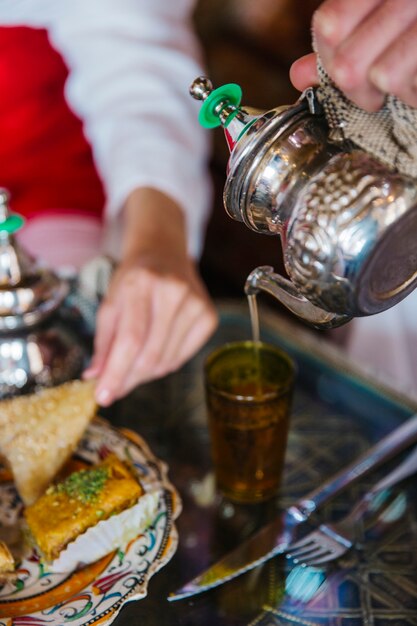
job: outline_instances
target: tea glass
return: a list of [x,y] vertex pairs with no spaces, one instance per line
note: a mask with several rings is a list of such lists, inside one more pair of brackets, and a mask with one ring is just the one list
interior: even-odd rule
[[204,368],[205,387],[211,443],[211,449],[217,487],[228,498],[233,501],[251,503],[267,500],[276,494],[281,484],[286,451],[295,371],[294,363],[287,353],[275,346],[264,342],[243,341],[226,344],[218,348],[207,357]]

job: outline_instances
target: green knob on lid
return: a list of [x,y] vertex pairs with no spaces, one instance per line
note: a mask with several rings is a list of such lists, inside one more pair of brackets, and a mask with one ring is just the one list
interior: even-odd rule
[[[239,85],[232,83],[227,84],[213,90],[213,85],[207,77],[201,76],[194,80],[190,88],[190,94],[194,99],[202,101],[202,106],[200,110],[199,117],[200,124],[206,128],[215,128],[222,124],[226,127],[239,111],[239,107],[242,96],[242,91]],[[222,112],[224,113],[220,119]]]
[[23,226],[25,222],[24,218],[20,215],[15,213],[10,213],[4,221],[0,222],[0,232],[6,232],[10,234],[13,234],[19,230]]
[[[222,125],[219,116],[221,110],[226,106],[231,105],[238,107],[240,104],[242,96],[242,91],[239,85],[233,83],[229,83],[212,91],[203,102],[199,115],[199,121],[204,128],[214,128]],[[223,104],[220,110],[215,111],[222,102]],[[228,117],[228,122],[231,121],[232,117]],[[239,111],[236,108],[236,113]]]

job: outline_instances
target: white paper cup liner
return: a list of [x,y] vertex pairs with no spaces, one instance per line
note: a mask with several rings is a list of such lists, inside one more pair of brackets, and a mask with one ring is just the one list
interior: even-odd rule
[[160,492],[156,491],[142,495],[136,504],[118,514],[114,515],[107,519],[99,521],[95,526],[91,527],[68,545],[52,563],[47,563],[46,567],[49,572],[58,573],[74,571],[77,567],[94,562],[120,547],[125,545],[149,527],[155,518],[158,508]]

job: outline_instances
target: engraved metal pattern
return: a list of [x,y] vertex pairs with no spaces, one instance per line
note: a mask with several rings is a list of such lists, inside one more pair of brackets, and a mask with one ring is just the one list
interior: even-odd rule
[[311,179],[312,173],[329,159],[331,155],[341,149],[327,145],[327,127],[323,118],[319,115],[314,117],[309,113],[305,103],[300,103],[291,107],[270,111],[261,117],[236,144],[231,154],[228,165],[228,174],[224,190],[224,203],[226,211],[233,218],[244,222],[247,227],[257,232],[269,234],[279,234],[287,219],[287,209],[290,213],[293,207],[287,203],[287,195],[302,187]]
[[[410,207],[406,197],[407,180],[395,174],[387,174],[385,168],[361,151],[336,155],[311,181],[294,210],[294,217],[287,232],[287,247],[285,252],[286,268],[292,280],[306,298],[327,310],[342,313],[349,312],[355,315],[364,314],[357,308],[356,295],[362,266],[372,252],[375,243],[392,221],[393,216],[399,218]],[[395,201],[400,197],[404,198],[401,202]]]

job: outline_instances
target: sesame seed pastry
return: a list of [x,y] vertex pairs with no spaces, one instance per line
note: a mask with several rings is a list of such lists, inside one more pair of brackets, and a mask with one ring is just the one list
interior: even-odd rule
[[34,502],[45,492],[49,485],[74,452],[89,423],[96,413],[97,407],[94,397],[95,382],[74,380],[52,388],[46,388],[36,393],[0,401],[0,454],[2,459],[12,472],[17,490],[23,502],[27,506]]

